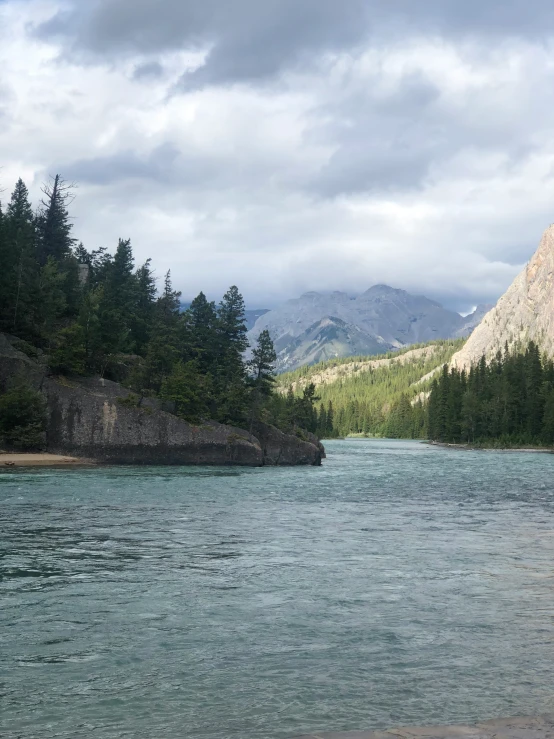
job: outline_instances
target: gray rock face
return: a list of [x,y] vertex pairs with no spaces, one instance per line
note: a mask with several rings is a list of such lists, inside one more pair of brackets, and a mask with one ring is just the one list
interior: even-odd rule
[[320,449],[315,445],[285,434],[270,426],[257,424],[254,436],[241,429],[212,422],[192,425],[150,404],[130,408],[123,400],[129,393],[115,383],[104,383],[102,387],[71,387],[48,379],[43,387],[48,400],[49,416],[47,443],[49,451],[90,458],[116,464],[211,465],[242,465],[247,466],[280,465],[320,465],[322,456]]
[[261,446],[265,464],[276,466],[307,465],[320,466],[322,457],[326,455],[322,449],[322,445],[305,441],[293,435],[285,434],[273,426],[258,423],[254,425],[253,431]]
[[336,292],[327,295],[311,292],[289,301],[260,317],[250,333],[251,344],[263,329],[267,329],[272,336],[278,356],[278,370],[284,371],[336,357],[382,353],[412,344],[443,338],[468,335],[475,324],[475,313],[465,318],[454,312],[447,310],[434,301],[383,285],[376,285],[356,298],[350,298],[346,293]]
[[[127,406],[112,395],[115,383],[111,383],[107,393],[103,393],[101,387],[95,388],[60,383],[50,379],[45,382],[44,391],[48,401],[47,447],[49,451],[94,459],[113,464],[210,465],[237,465],[260,466],[265,463],[259,441],[243,430],[212,423],[193,426],[168,413],[147,406],[135,408]],[[127,396],[122,387],[120,397]]]
[[308,442],[283,433],[270,426],[258,423],[255,436],[242,429],[211,422],[192,425],[167,412],[160,400],[144,399],[138,406],[128,390],[116,383],[98,378],[74,379],[46,377],[44,370],[12,346],[8,338],[0,334],[0,391],[4,389],[11,376],[24,373],[46,397],[48,409],[46,448],[49,452],[96,460],[112,464],[153,465],[241,465],[245,466],[282,465],[320,465],[324,450],[315,437]]
[[505,294],[501,297],[496,306],[486,314],[461,351],[454,355],[451,365],[461,368],[467,368],[478,361],[483,354],[490,360],[507,343],[509,347],[524,345],[533,340],[550,356],[554,356],[554,224],[544,232],[538,249],[526,267],[516,278]]

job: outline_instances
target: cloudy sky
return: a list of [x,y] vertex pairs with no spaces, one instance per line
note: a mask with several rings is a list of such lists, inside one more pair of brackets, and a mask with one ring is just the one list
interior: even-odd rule
[[554,4],[547,0],[147,0],[0,0],[0,181],[6,198],[20,175],[35,197],[47,175],[59,172],[80,186],[73,207],[75,234],[89,248],[114,247],[118,237],[131,237],[138,262],[152,255],[159,276],[171,267],[175,284],[188,299],[202,289],[215,299],[233,282],[240,286],[250,307],[265,307],[308,290],[345,290],[354,294],[380,281],[427,295],[461,311],[497,298],[531,256],[543,230],[554,218]]

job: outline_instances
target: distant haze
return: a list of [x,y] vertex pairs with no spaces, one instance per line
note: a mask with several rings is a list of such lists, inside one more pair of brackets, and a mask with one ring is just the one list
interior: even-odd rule
[[554,4],[545,0],[466,0],[387,0],[338,2],[334,0],[204,0],[0,0],[0,186],[4,202],[19,175],[24,178],[37,202],[41,182],[56,171],[80,185],[73,208],[75,235],[89,249],[115,247],[118,237],[131,237],[138,263],[152,256],[160,278],[170,266],[175,285],[189,301],[201,290],[217,300],[231,284],[238,284],[250,307],[270,307],[308,291],[340,291],[358,295],[382,282],[440,301],[445,307],[466,313],[479,303],[494,303],[529,259],[542,230],[554,219]]

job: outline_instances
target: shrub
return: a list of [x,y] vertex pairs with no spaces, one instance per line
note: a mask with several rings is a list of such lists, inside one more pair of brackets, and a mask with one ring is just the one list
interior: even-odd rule
[[43,448],[45,440],[46,416],[46,402],[41,393],[32,389],[23,378],[17,378],[4,394],[0,396],[0,437],[5,444],[16,449],[29,450]]

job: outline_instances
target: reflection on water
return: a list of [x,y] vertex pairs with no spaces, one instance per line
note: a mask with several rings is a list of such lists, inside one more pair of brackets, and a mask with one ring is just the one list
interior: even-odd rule
[[464,453],[408,442],[352,441],[328,443],[329,459],[322,468],[265,469],[131,468],[32,471],[11,470],[0,473],[0,736],[5,737],[123,737],[209,739],[274,739],[321,730],[382,727],[393,724],[456,721],[554,710],[553,646],[554,626],[554,456],[530,454]]

